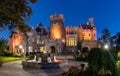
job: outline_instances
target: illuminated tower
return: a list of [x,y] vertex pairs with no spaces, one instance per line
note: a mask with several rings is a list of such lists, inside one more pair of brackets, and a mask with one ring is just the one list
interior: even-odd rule
[[93,29],[92,28],[91,33],[92,35],[91,40],[96,40],[96,35],[97,37],[96,33],[97,34],[95,25],[94,24],[94,18],[92,17],[90,18],[89,19],[89,23]]
[[17,30],[16,32],[13,32],[9,39],[10,46],[9,49],[11,52],[17,52],[19,48],[19,46],[23,44],[23,36],[21,32]]
[[88,24],[84,24],[80,25],[79,31],[79,35],[78,33],[79,36],[79,40],[81,41],[82,40],[96,40],[96,27],[94,25],[94,20],[92,16],[90,19],[89,17],[89,22],[86,23]]
[[64,18],[62,14],[53,14],[55,15],[51,15],[50,18],[50,35],[51,39],[55,39],[54,40],[58,39],[62,40],[60,39],[64,38]]

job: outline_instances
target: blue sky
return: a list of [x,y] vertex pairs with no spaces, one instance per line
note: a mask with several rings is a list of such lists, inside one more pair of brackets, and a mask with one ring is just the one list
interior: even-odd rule
[[94,17],[94,19],[95,25],[97,29],[98,34],[99,36],[104,28],[108,28],[112,35],[113,34],[117,34],[115,33],[119,32],[120,24],[119,26],[120,22],[120,0],[37,0],[39,1],[35,4],[30,4],[31,7],[32,5],[33,12],[33,16],[32,16],[30,21],[26,24],[31,24],[35,26],[36,24],[42,22],[44,26],[45,25],[49,27],[50,23],[49,18],[49,16],[56,13],[59,14],[63,14],[65,19],[65,24],[64,22],[65,27],[67,25],[79,25],[81,23],[86,23],[89,17]]
[[35,28],[37,23],[38,25],[41,21],[42,23],[42,24],[48,27],[50,26],[50,23],[49,16],[56,13],[57,14],[63,14],[65,19],[65,23],[64,24],[65,26],[70,25],[79,25],[81,22],[82,24],[86,23],[89,17],[94,17],[94,22],[97,29],[98,36],[99,35],[101,35],[101,33],[104,28],[108,28],[108,29],[111,33],[112,35],[118,33],[116,32],[120,32],[119,27],[120,29],[120,0],[38,0],[38,2],[34,4],[30,4],[31,8],[32,6],[33,12],[31,18],[27,23],[26,21],[26,24],[31,25],[33,25]]

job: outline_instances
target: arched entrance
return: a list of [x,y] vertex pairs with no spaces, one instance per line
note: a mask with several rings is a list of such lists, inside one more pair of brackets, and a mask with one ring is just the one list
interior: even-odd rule
[[56,46],[51,46],[50,49],[51,49],[51,53],[55,53],[56,48],[54,47]]

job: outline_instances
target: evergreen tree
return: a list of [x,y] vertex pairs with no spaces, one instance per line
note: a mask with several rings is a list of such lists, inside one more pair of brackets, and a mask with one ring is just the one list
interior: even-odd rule
[[119,31],[116,35],[117,39],[116,37],[116,46],[117,50],[120,50],[120,33]]
[[110,39],[110,33],[108,29],[104,29],[102,32],[102,36],[101,36],[100,40],[102,44],[108,44]]
[[0,38],[0,56],[3,50],[4,52],[5,48],[6,50],[7,48],[8,41],[4,39]]
[[114,48],[115,46],[113,45],[116,45],[116,40],[117,36],[115,35],[114,35],[110,37],[110,42],[109,40],[110,44],[110,47]]

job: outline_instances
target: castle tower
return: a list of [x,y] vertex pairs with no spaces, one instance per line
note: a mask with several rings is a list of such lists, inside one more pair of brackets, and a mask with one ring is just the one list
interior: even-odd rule
[[80,36],[78,37],[80,41],[83,40],[96,40],[96,28],[94,24],[94,18],[92,17],[87,20],[90,21],[86,24],[84,24],[80,25],[79,30],[79,34],[78,35]]
[[64,18],[62,14],[53,14],[55,15],[51,15],[50,18],[50,38],[56,40],[56,39],[60,39],[60,41],[63,37],[64,39]]
[[17,30],[16,32],[13,32],[9,39],[10,46],[9,49],[11,52],[17,52],[19,49],[19,45],[20,47],[23,43],[23,37],[21,32]]
[[96,28],[94,24],[94,19],[95,18],[91,17],[89,19],[89,25],[92,27],[91,32],[92,35],[91,40],[96,40]]

